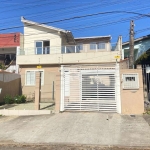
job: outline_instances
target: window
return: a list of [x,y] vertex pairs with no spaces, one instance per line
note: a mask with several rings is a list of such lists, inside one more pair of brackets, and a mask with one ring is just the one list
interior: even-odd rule
[[83,44],[78,44],[76,45],[72,45],[62,46],[61,51],[62,54],[67,53],[79,53],[81,49],[82,51],[83,49]]
[[139,79],[138,74],[124,74],[122,75],[123,77],[123,89],[138,89],[139,87]]
[[97,48],[96,49],[97,45],[96,47],[96,42],[92,42],[94,43],[90,43],[90,49],[92,50],[96,50]]
[[75,46],[66,46],[66,53],[75,53]]
[[36,49],[35,47],[36,50],[36,54],[49,54],[50,52],[50,41],[36,41],[35,44]]
[[81,43],[79,44],[77,44],[76,48],[76,52],[80,52],[80,50],[83,50],[83,44]]
[[4,64],[6,65],[10,65],[11,61],[13,65],[14,63],[15,65],[16,58],[16,54],[1,54],[0,56],[0,60],[3,61]]
[[105,49],[105,43],[97,43],[97,49]]
[[65,46],[62,46],[61,51],[62,54],[66,53],[65,52]]
[[[26,74],[26,85],[35,85],[36,73],[38,71],[27,71]],[[39,71],[41,72],[41,85],[44,85],[44,72],[43,71]]]
[[93,42],[91,43],[90,44],[90,49],[93,50],[105,49],[105,43],[99,42]]

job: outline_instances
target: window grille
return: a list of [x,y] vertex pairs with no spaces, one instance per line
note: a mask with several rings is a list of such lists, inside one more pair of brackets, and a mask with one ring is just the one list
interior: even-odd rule
[[123,89],[139,89],[139,78],[138,74],[124,74],[122,75],[123,81]]

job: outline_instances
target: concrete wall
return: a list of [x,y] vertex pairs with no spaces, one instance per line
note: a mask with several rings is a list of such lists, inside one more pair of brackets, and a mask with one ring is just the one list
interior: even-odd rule
[[122,69],[128,69],[129,67],[129,60],[127,59],[123,60],[122,59],[119,63],[119,68]]
[[66,64],[89,63],[94,63],[111,62],[115,62],[115,56],[118,55],[119,52],[117,51],[105,51],[101,52],[85,53],[74,53],[62,54],[38,55],[21,55],[17,56],[17,64],[22,65],[38,64],[40,60],[40,64]]
[[8,94],[12,96],[14,96],[20,94],[20,88],[21,82],[20,75],[12,73],[2,72],[1,70],[0,75],[0,88],[2,88],[2,91],[0,95],[0,103],[4,102],[3,101],[4,96],[8,95]]
[[48,40],[50,41],[50,53],[52,54],[58,52],[56,53],[61,53],[61,38],[58,32],[57,31],[49,30],[51,29],[47,29],[40,27],[32,25],[34,26],[32,26],[28,24],[25,24],[24,29],[24,47],[25,53],[31,54],[35,54],[35,41],[39,41]]
[[26,95],[29,101],[30,100],[34,100],[35,89],[35,85],[33,86],[26,85],[25,81],[26,79],[26,71],[35,70],[35,71],[39,70],[40,71],[44,71],[44,85],[41,86],[41,102],[47,102],[54,101],[56,96],[56,74],[59,73],[59,68],[58,66],[42,65],[42,68],[41,69],[37,69],[35,64],[35,66],[20,66],[21,83],[22,87],[22,93]]
[[23,49],[24,47],[24,35],[20,33],[20,49]]
[[[122,109],[121,113],[124,114],[142,114],[144,111],[144,102],[143,87],[142,74],[142,70],[140,69],[121,69],[120,72],[120,76],[121,88],[120,86],[121,90],[120,89],[121,93],[121,111]],[[138,73],[139,77],[139,89],[135,90],[124,90],[122,86],[123,85],[122,78],[122,74],[124,74],[125,73]]]

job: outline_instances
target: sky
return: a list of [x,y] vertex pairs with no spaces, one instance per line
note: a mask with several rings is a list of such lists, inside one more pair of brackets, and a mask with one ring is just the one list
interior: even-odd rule
[[[112,35],[112,44],[117,42],[118,36],[122,34],[123,42],[128,41],[129,37],[130,21],[134,19],[135,29],[135,38],[136,38],[150,34],[150,16],[145,16],[150,13],[150,0],[90,0],[23,0],[0,0],[0,33],[6,33],[19,32],[23,33],[23,25],[21,21],[21,16],[23,16],[28,20],[30,20],[41,23],[71,31],[75,37],[100,36]],[[138,15],[140,14],[147,14],[145,15]],[[17,26],[19,28],[14,28]]]

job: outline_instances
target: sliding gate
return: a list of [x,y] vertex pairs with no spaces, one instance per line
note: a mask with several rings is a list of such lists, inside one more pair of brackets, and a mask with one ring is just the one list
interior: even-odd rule
[[62,66],[61,71],[61,111],[91,111],[112,112],[120,112],[120,86],[119,69],[117,64],[113,64],[110,66],[102,65],[94,66],[96,65],[85,66],[87,65],[77,66]]

